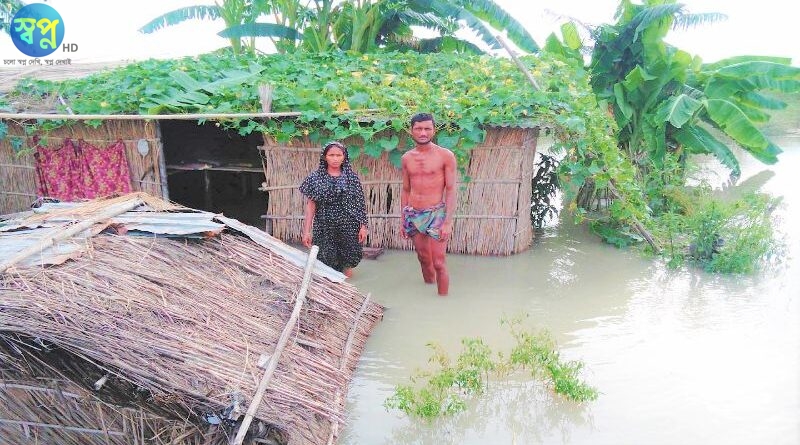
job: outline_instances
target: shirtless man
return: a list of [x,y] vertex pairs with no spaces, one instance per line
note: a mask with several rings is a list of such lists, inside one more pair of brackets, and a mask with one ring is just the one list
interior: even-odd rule
[[402,209],[401,226],[401,235],[405,238],[411,237],[421,266],[423,279],[427,283],[437,283],[439,296],[447,296],[449,288],[449,277],[445,259],[446,247],[452,232],[454,214],[456,206],[456,189],[455,185],[456,157],[451,151],[432,142],[435,132],[435,124],[433,116],[427,113],[420,113],[412,116],[410,132],[416,146],[404,154],[401,161],[402,179],[401,202]]

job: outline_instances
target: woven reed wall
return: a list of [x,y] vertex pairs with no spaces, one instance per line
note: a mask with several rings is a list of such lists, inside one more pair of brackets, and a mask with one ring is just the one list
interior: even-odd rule
[[[104,147],[112,144],[121,138],[125,144],[133,191],[141,191],[162,198],[162,182],[167,181],[160,173],[159,164],[162,151],[157,122],[138,120],[121,120],[119,121],[105,121],[97,130],[80,123],[59,128],[40,135],[41,143],[48,146],[61,146],[65,138],[76,140],[82,139],[96,147]],[[4,214],[26,210],[36,198],[36,176],[34,159],[32,154],[17,155],[14,151],[9,137],[16,136],[24,136],[24,129],[14,122],[6,121],[8,128],[8,136],[0,141],[0,214]],[[143,156],[137,150],[138,139],[147,139],[150,149],[147,155]],[[33,145],[32,137],[26,137],[23,150],[29,152]]]
[[[538,128],[490,128],[487,133],[484,143],[472,149],[469,164],[466,170],[469,180],[458,177],[458,202],[452,238],[448,246],[448,252],[483,255],[509,255],[528,249],[533,239],[529,208]],[[261,147],[266,178],[265,190],[269,192],[267,215],[267,229],[273,236],[288,242],[300,242],[304,205],[303,197],[298,188],[303,179],[318,166],[321,148],[307,139],[298,139],[282,144],[265,137],[265,145]],[[364,189],[369,220],[368,246],[408,250],[413,247],[411,241],[400,237],[400,201],[401,171],[392,165],[385,154],[380,159],[362,155],[352,163],[360,175]],[[359,140],[345,140],[347,145],[361,145]]]

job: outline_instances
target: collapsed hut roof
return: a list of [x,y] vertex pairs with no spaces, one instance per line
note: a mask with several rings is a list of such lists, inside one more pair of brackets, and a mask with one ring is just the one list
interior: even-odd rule
[[[112,199],[66,204],[48,204],[0,221],[0,380],[14,381],[13,389],[28,388],[31,400],[50,392],[41,382],[55,380],[68,382],[71,395],[83,390],[98,401],[145,412],[193,427],[186,436],[209,441],[208,430],[216,425],[218,438],[232,433],[222,427],[234,425],[255,397],[267,363],[276,364],[262,402],[255,407],[256,420],[252,432],[269,430],[278,443],[315,444],[332,440],[344,418],[344,396],[369,332],[382,315],[382,308],[343,280],[342,274],[320,263],[315,263],[297,325],[290,324],[295,303],[298,299],[308,255],[234,219],[173,205],[140,193]],[[31,421],[7,404],[0,408],[0,434],[6,435]],[[58,441],[60,429],[40,426],[40,436]],[[107,439],[109,430],[101,425],[84,425],[85,431],[104,431]],[[277,349],[286,331],[291,338],[281,354]]]

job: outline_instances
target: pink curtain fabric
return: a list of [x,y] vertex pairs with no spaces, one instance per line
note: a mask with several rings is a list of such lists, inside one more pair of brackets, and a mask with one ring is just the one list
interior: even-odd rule
[[76,153],[72,140],[66,139],[61,147],[52,148],[39,145],[38,140],[34,139],[36,146],[34,155],[37,177],[37,194],[41,197],[53,197],[65,201],[73,201],[80,197],[73,179],[76,162]]
[[37,174],[37,192],[40,196],[57,198],[63,201],[71,201],[101,197],[131,192],[130,175],[124,143],[120,140],[105,148],[98,148],[82,140],[76,143],[66,138],[62,146],[56,148],[37,146],[34,154]]
[[120,140],[105,148],[94,147],[82,140],[78,141],[77,159],[79,163],[79,175],[77,181],[85,199],[91,199],[116,194],[129,193],[131,190],[129,169],[126,156],[125,144]]

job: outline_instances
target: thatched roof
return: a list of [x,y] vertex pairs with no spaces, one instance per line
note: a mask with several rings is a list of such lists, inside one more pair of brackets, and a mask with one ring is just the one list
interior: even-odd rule
[[112,69],[132,63],[131,61],[110,61],[106,62],[82,63],[74,63],[54,65],[32,65],[5,67],[0,73],[0,93],[8,92],[13,90],[21,79],[32,78],[43,80],[60,81],[84,77],[94,73],[108,69]]
[[[344,395],[368,335],[383,310],[343,280],[343,275],[319,263],[309,270],[308,294],[296,325],[292,322],[296,302],[302,302],[303,275],[308,255],[236,220],[175,206],[139,193],[109,200],[72,205],[49,205],[0,223],[0,380],[0,398],[23,387],[32,401],[65,388],[50,386],[65,381],[72,393],[81,392],[94,395],[77,409],[42,407],[63,424],[90,423],[78,426],[84,435],[73,443],[100,443],[122,430],[111,430],[105,417],[95,424],[77,412],[93,412],[92,403],[132,409],[159,421],[160,429],[170,422],[184,424],[182,443],[224,443],[254,398],[266,369],[276,364],[262,403],[255,407],[256,422],[250,430],[293,444],[319,444],[333,439],[344,416]],[[69,443],[64,428],[42,426],[16,405],[0,404],[0,436],[34,430],[52,443]],[[170,443],[177,436],[166,434],[154,443]],[[288,333],[290,340],[281,353],[281,341]],[[68,412],[59,418],[52,410]]]

